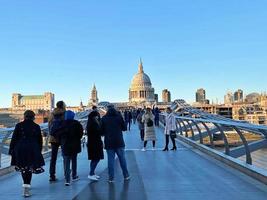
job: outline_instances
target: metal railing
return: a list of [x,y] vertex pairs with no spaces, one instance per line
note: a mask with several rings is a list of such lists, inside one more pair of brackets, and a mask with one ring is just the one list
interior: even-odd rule
[[[0,168],[1,168],[3,164],[2,161],[2,156],[3,154],[8,155],[9,145],[9,141],[11,140],[15,127],[11,127],[13,128],[4,128],[0,129]],[[45,152],[49,152],[50,150],[48,140],[48,123],[42,123],[44,124],[40,124],[41,131],[43,136],[43,151]],[[75,118],[76,119],[79,121],[80,121],[84,128],[86,127],[88,114],[89,114],[91,110],[87,110],[85,111],[76,113]]]
[[[180,135],[195,141],[199,141],[200,144],[204,144],[203,138],[209,137],[209,147],[213,149],[215,148],[214,142],[214,138],[215,134],[219,135],[222,139],[225,150],[224,152],[225,154],[236,158],[246,154],[246,164],[252,164],[251,152],[259,149],[263,147],[267,147],[267,126],[261,125],[257,125],[243,122],[222,117],[222,116],[207,113],[200,110],[192,107],[183,100],[177,100],[172,104],[172,108],[175,112],[175,115],[177,123],[177,129]],[[242,145],[232,150],[230,148],[229,142],[226,133],[229,130],[235,131],[239,137]],[[243,133],[248,132],[254,134],[259,134],[264,138],[257,143],[249,143]],[[161,122],[165,124],[165,119],[166,113],[162,113],[160,117]],[[189,137],[189,131],[192,134]]]

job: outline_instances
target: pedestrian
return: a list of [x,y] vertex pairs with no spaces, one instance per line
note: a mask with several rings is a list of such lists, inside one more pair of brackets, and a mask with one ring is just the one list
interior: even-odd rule
[[11,165],[15,167],[16,171],[20,171],[23,181],[23,197],[27,197],[31,196],[30,190],[32,177],[32,174],[38,174],[44,172],[43,166],[45,165],[44,160],[42,154],[42,141],[43,143],[40,126],[34,123],[35,114],[32,110],[27,110],[24,114],[24,121],[17,124],[13,133],[10,145],[9,154],[12,156],[11,161]]
[[121,168],[123,173],[124,179],[126,181],[130,179],[130,176],[127,167],[127,163],[125,157],[125,145],[123,137],[122,132],[127,130],[125,123],[122,117],[117,111],[111,103],[108,107],[108,110],[105,116],[104,115],[101,121],[102,130],[104,137],[104,141],[106,152],[107,150],[108,162],[109,182],[112,183],[114,182],[114,168],[115,154],[118,156]]
[[95,170],[100,160],[104,159],[103,147],[103,143],[101,139],[101,133],[102,135],[101,128],[101,122],[100,115],[97,110],[93,110],[89,115],[88,117],[87,128],[87,134],[88,140],[87,145],[88,159],[91,160],[90,167],[90,172],[88,176],[89,179],[95,181],[99,180],[99,176],[95,174]]
[[133,119],[133,123],[136,124],[138,114],[136,109],[134,109],[132,113]]
[[177,128],[175,116],[170,107],[166,107],[168,108],[166,110],[167,114],[165,118],[165,132],[164,130],[165,136],[165,143],[166,141],[165,148],[164,147],[163,151],[168,151],[169,138],[171,137],[172,145],[173,143],[173,147],[174,148],[170,149],[175,151],[177,149],[176,146],[175,140],[176,130]]
[[153,115],[150,107],[147,107],[146,110],[145,114],[142,117],[142,121],[144,124],[144,146],[142,150],[142,151],[146,151],[147,142],[150,141],[152,141],[153,146],[152,150],[155,150],[156,138],[155,130],[154,125],[154,115]]
[[[64,168],[65,182],[65,186],[70,186],[70,173],[72,176],[72,182],[79,180],[79,178],[77,174],[77,156],[81,151],[81,139],[83,135],[83,128],[79,121],[75,120],[74,121],[75,113],[69,110],[65,112],[65,120],[63,124],[62,131],[63,132],[58,132],[57,138],[58,136],[61,145],[62,151],[63,160]],[[71,170],[70,169],[70,165],[72,165]]]
[[132,116],[130,111],[126,110],[125,110],[124,114],[124,118],[126,125],[127,128],[130,132],[131,126]]
[[144,111],[142,110],[138,110],[137,120],[140,133],[141,142],[142,141],[144,141],[144,123],[142,121],[142,117],[144,113]]
[[158,128],[159,124],[159,119],[160,111],[158,107],[157,106],[154,110],[153,108],[153,113],[155,117],[154,122],[155,122],[155,126],[157,126]]
[[66,110],[66,106],[64,102],[63,101],[59,101],[56,103],[56,107],[53,111],[51,115],[48,123],[49,129],[49,142],[51,145],[51,155],[49,173],[50,173],[50,177],[49,181],[52,182],[53,182],[57,181],[56,174],[56,164],[59,146],[60,146],[60,142],[58,140],[55,136],[57,135],[57,131],[59,131],[61,130],[64,119],[64,115]]

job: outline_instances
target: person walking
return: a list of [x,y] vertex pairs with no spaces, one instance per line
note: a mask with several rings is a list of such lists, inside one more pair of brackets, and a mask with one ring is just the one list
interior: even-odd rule
[[158,107],[157,106],[154,110],[153,108],[153,113],[155,117],[154,119],[155,125],[156,126],[158,127],[159,125],[159,119],[160,111]]
[[[72,174],[72,180],[73,182],[79,180],[79,178],[77,174],[77,156],[81,151],[81,139],[83,135],[83,128],[81,124],[76,120],[74,120],[75,114],[75,113],[69,110],[65,112],[65,120],[63,124],[62,131],[58,132],[57,138],[58,136],[61,145],[64,167],[65,182],[65,186],[69,186],[70,184],[71,179],[70,178],[70,174]],[[70,163],[72,166],[71,171],[70,168]]]
[[156,138],[155,130],[154,125],[154,115],[152,113],[151,108],[147,107],[149,108],[146,108],[146,112],[145,113],[142,117],[142,121],[144,124],[144,146],[142,150],[142,151],[146,151],[147,142],[150,141],[152,141],[153,146],[152,150],[155,150]]
[[66,110],[66,106],[64,102],[63,101],[59,101],[56,103],[56,107],[53,111],[51,115],[48,123],[49,129],[49,142],[51,145],[51,155],[49,173],[50,173],[50,177],[49,181],[52,182],[53,182],[57,181],[56,174],[56,164],[59,146],[60,146],[60,142],[58,140],[55,136],[60,129],[62,129],[62,125],[64,120],[64,115]]
[[130,179],[130,176],[127,167],[127,163],[125,157],[125,145],[123,137],[122,132],[127,130],[126,124],[125,123],[122,117],[117,111],[111,103],[108,107],[108,110],[105,116],[102,117],[101,124],[102,128],[102,132],[104,136],[104,140],[105,148],[107,152],[108,160],[108,164],[109,182],[112,183],[114,182],[114,168],[115,154],[118,156],[121,168],[123,173],[124,179],[126,181]]
[[136,109],[134,109],[132,113],[133,121],[134,124],[136,124],[138,114]]
[[126,110],[125,109],[124,115],[124,119],[128,130],[130,131],[131,127],[132,115],[130,111]]
[[169,138],[171,137],[172,145],[173,143],[173,147],[174,148],[170,149],[175,151],[177,148],[176,149],[175,137],[171,136],[176,134],[177,125],[176,127],[176,120],[171,108],[169,106],[166,110],[167,114],[165,118],[165,132],[164,130],[165,136],[165,143],[166,141],[165,148],[164,147],[163,151],[167,151],[169,150],[168,146],[169,142]]
[[103,147],[103,143],[101,139],[101,128],[100,115],[98,111],[94,110],[89,114],[88,118],[87,127],[87,134],[88,140],[87,145],[88,159],[91,160],[90,167],[90,172],[88,176],[89,179],[95,181],[99,180],[99,176],[95,174],[95,170],[100,160],[104,159]]
[[144,111],[142,110],[138,110],[137,120],[140,133],[141,142],[142,141],[144,141],[144,123],[142,121],[142,117],[144,113]]
[[24,114],[24,121],[17,124],[13,133],[10,145],[9,151],[9,155],[11,155],[11,165],[15,167],[16,171],[20,171],[23,181],[23,197],[27,197],[31,196],[30,190],[31,186],[32,174],[38,174],[44,172],[44,169],[42,168],[45,164],[42,154],[42,141],[43,143],[40,126],[34,123],[35,114],[32,110],[27,110]]

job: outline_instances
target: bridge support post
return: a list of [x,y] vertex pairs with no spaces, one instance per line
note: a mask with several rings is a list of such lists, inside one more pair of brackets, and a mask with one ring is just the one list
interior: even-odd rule
[[203,122],[202,123],[203,125],[207,131],[208,135],[209,135],[210,143],[211,147],[214,148],[214,143],[212,134],[208,126]]
[[191,124],[190,125],[189,120],[185,120],[187,123],[190,129],[192,134],[191,138],[193,139],[191,140],[195,140],[195,134]]
[[246,156],[246,163],[252,165],[252,159],[249,147],[246,139],[242,133],[237,127],[233,126],[231,127],[237,132],[239,136],[242,141],[245,148]]
[[188,137],[188,132],[185,124],[183,120],[180,120],[180,121],[183,125],[182,129],[183,128],[185,128],[185,136]]
[[221,126],[215,123],[213,123],[219,130],[223,137],[225,148],[225,153],[226,155],[230,155],[230,150],[228,141],[226,136]]
[[199,135],[200,143],[203,144],[203,139],[201,130],[198,125],[195,121],[192,121],[193,123],[196,127],[199,133]]

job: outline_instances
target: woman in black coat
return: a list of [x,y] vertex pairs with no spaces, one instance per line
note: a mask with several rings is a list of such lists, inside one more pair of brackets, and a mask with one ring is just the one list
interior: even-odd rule
[[101,159],[104,159],[103,147],[103,143],[101,139],[101,133],[100,116],[98,112],[98,111],[95,110],[91,112],[88,117],[87,130],[88,141],[87,145],[88,155],[88,159],[91,160],[90,167],[90,172],[88,176],[89,179],[97,181],[100,177],[96,175],[95,174],[95,170],[98,164]]
[[38,174],[44,172],[42,166],[45,166],[44,160],[42,154],[42,138],[40,126],[34,123],[34,119],[35,115],[33,111],[27,110],[24,114],[24,121],[16,125],[12,138],[10,145],[9,153],[12,157],[11,161],[11,165],[14,166],[17,171],[20,171],[24,182],[23,187],[24,188],[23,195],[26,197],[30,196],[30,189],[32,176],[32,172]]

